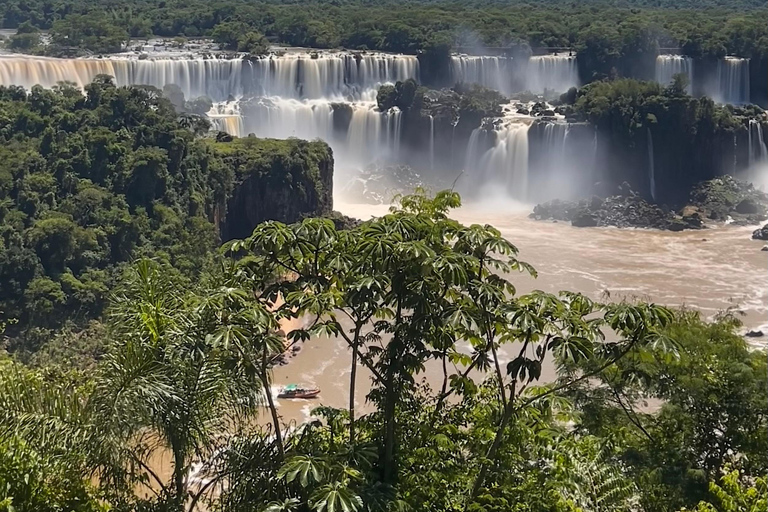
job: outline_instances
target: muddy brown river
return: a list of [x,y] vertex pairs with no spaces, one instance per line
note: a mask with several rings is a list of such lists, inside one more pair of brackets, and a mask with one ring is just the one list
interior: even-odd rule
[[[700,310],[704,316],[710,318],[728,307],[743,311],[744,329],[768,329],[768,252],[761,252],[763,243],[749,239],[754,227],[721,226],[704,230],[677,233],[656,231],[608,228],[574,228],[568,224],[535,221],[528,218],[530,207],[511,207],[501,204],[465,206],[451,215],[464,223],[490,223],[520,249],[520,258],[534,266],[539,274],[537,279],[521,275],[513,277],[519,294],[538,289],[550,292],[565,290],[579,291],[597,299],[638,298],[670,306],[684,306]],[[311,339],[288,365],[275,369],[275,388],[290,382],[311,385],[321,388],[321,396],[314,400],[279,400],[280,412],[286,421],[302,421],[309,418],[311,409],[321,404],[337,407],[347,407],[350,352],[342,339]],[[381,205],[336,204],[336,208],[346,215],[362,219],[386,213],[388,207]],[[369,388],[368,377],[364,372],[358,372],[357,400],[359,408],[366,409],[365,396]],[[437,370],[428,368],[423,377],[435,384],[440,379]],[[544,371],[543,380],[553,377],[552,367]],[[755,343],[765,343],[765,338],[756,338]]]

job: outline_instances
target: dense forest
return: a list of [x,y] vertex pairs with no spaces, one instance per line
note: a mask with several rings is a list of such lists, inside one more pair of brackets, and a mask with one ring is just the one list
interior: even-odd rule
[[[102,313],[111,289],[119,279],[125,264],[141,256],[153,257],[173,267],[181,275],[194,280],[220,239],[245,224],[248,232],[259,222],[270,219],[297,220],[304,214],[330,211],[332,157],[326,144],[315,142],[225,138],[220,140],[198,137],[210,129],[206,118],[189,114],[178,115],[173,105],[155,88],[116,88],[109,77],[100,77],[86,88],[85,94],[66,84],[51,91],[36,87],[28,93],[21,88],[0,88],[0,159],[0,312],[17,322],[11,327],[20,346],[11,348],[29,352],[37,351],[46,339],[70,322],[79,327]],[[246,189],[267,189],[271,193],[251,196],[246,206],[239,198]]]
[[513,4],[490,2],[417,2],[404,5],[396,2],[302,2],[300,10],[288,2],[245,2],[234,0],[223,2],[105,2],[93,1],[50,3],[21,2],[4,0],[0,5],[4,14],[2,23],[5,28],[29,26],[52,31],[55,41],[64,46],[83,46],[94,51],[109,51],[117,40],[155,35],[166,37],[199,37],[212,35],[217,26],[226,23],[240,23],[241,37],[248,29],[260,32],[277,42],[289,45],[328,48],[340,47],[410,53],[448,48],[507,47],[569,47],[581,51],[590,50],[597,58],[608,59],[667,48],[678,48],[691,57],[734,55],[756,58],[768,56],[768,14],[762,1],[729,2],[707,8],[700,2],[688,6],[679,2],[621,2],[616,5],[593,2],[565,4],[544,1]]
[[[102,74],[82,90],[63,82],[51,89],[0,87],[0,512],[411,512],[756,512],[768,509],[768,367],[765,350],[746,343],[737,311],[727,310],[707,319],[696,311],[631,300],[594,299],[575,291],[518,293],[522,282],[537,278],[536,263],[521,261],[518,248],[491,225],[464,225],[451,217],[462,201],[454,189],[433,193],[420,189],[396,198],[388,214],[360,222],[332,212],[334,154],[322,140],[238,138],[211,129],[208,98],[185,99],[179,87],[119,86]],[[555,46],[576,51],[584,86],[565,93],[554,105],[533,105],[539,112],[552,108],[573,124],[573,142],[587,145],[600,134],[627,153],[605,168],[616,183],[644,173],[652,136],[660,159],[659,186],[687,191],[692,183],[722,172],[719,160],[750,161],[753,132],[765,125],[764,113],[754,106],[732,107],[689,96],[681,74],[667,85],[622,78],[666,48],[706,61],[732,54],[752,59],[751,76],[765,91],[768,66],[768,11],[763,0],[679,0],[477,2],[332,0],[315,2],[119,0],[0,1],[3,28],[19,29],[4,45],[12,51],[62,56],[117,52],[127,39],[211,37],[228,50],[259,54],[271,44],[416,53],[432,90],[411,79],[378,88],[377,106],[402,112],[405,146],[426,147],[424,133],[452,160],[456,133],[466,138],[501,111],[504,96],[485,88],[438,82],[451,52],[499,51],[529,55]],[[341,378],[347,407],[319,406],[299,425],[285,417],[274,397],[275,370],[308,341],[341,344],[350,361]],[[334,124],[351,124],[352,106],[336,104]],[[546,123],[532,122],[531,140]]]

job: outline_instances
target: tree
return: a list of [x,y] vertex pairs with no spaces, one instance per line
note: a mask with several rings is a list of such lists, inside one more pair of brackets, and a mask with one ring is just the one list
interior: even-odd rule
[[16,33],[10,37],[8,46],[13,50],[28,52],[33,52],[38,49],[41,41],[40,36],[39,29],[27,21],[19,25]]
[[765,477],[758,477],[750,484],[746,483],[738,470],[734,470],[724,475],[720,480],[720,485],[710,482],[709,489],[711,496],[710,502],[701,501],[692,511],[697,512],[758,512],[768,507],[768,488]]
[[263,34],[253,31],[249,31],[237,39],[237,50],[240,52],[244,52],[253,55],[263,55],[269,53],[270,46],[268,41]]
[[214,27],[211,33],[211,36],[214,41],[222,45],[223,49],[234,50],[238,50],[238,46],[240,39],[244,37],[248,32],[248,28],[245,23],[238,21],[226,21],[218,24]]
[[[450,395],[469,393],[476,385],[470,376],[472,370],[490,371],[498,391],[500,419],[494,428],[493,442],[486,446],[475,477],[469,493],[463,497],[469,505],[477,497],[500,450],[512,418],[540,400],[606,370],[623,357],[651,343],[661,343],[656,327],[667,323],[669,312],[656,306],[599,305],[578,294],[564,293],[561,298],[540,292],[515,298],[512,284],[496,272],[533,271],[531,267],[515,258],[517,250],[490,226],[463,226],[447,217],[448,210],[459,205],[457,194],[445,190],[431,198],[422,193],[403,197],[390,214],[340,234],[329,221],[309,220],[290,226],[272,222],[258,227],[251,238],[228,245],[235,255],[246,249],[250,255],[243,265],[256,289],[269,296],[286,298],[282,307],[288,315],[307,313],[319,318],[311,332],[340,335],[352,349],[350,390],[354,392],[355,365],[362,364],[372,373],[373,387],[369,399],[379,407],[375,436],[381,448],[378,457],[379,477],[384,484],[394,485],[400,472],[396,447],[399,443],[398,409],[415,388],[414,375],[432,358],[441,362],[445,379],[436,404],[437,415]],[[540,377],[542,362],[549,352],[567,361],[594,360],[596,368],[547,389],[529,390],[531,383]],[[518,345],[520,354],[502,370],[497,351],[501,343]],[[348,444],[355,446],[354,399],[350,396]],[[601,328],[604,324],[621,335],[619,342],[601,342]],[[462,354],[457,348],[459,341],[471,342],[474,354]],[[463,366],[456,374],[448,373],[448,362]],[[585,319],[600,312],[604,319]]]

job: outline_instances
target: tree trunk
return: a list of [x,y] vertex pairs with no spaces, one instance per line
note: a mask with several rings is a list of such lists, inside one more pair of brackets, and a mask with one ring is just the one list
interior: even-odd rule
[[[493,442],[486,455],[485,459],[492,462],[495,458],[502,442],[504,433],[514,412],[513,405],[514,401],[510,399],[505,408],[501,422],[498,428]],[[488,462],[484,462],[475,480],[470,497],[470,499],[474,499],[482,486],[488,471]]]
[[174,503],[177,511],[182,511],[186,495],[185,476],[186,471],[185,458],[182,450],[177,447],[173,447],[174,466],[173,475]]
[[349,411],[349,441],[351,446],[354,446],[355,442],[355,402],[356,380],[357,361],[358,355],[359,340],[361,325],[357,324],[355,330],[352,351],[351,371],[350,378]]
[[261,374],[262,385],[265,391],[272,419],[278,450],[281,460],[283,459],[285,454],[284,449],[281,429],[279,416],[272,395],[267,372],[267,349],[265,345],[263,352]]

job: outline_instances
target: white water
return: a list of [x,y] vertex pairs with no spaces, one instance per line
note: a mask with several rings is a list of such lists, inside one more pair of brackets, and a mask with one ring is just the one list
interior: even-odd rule
[[691,93],[693,80],[693,60],[689,57],[678,55],[658,55],[655,62],[655,80],[663,86],[667,87],[672,83],[673,79],[676,74],[685,74],[688,78],[688,85],[685,91],[689,94]]
[[578,71],[576,57],[562,54],[554,54],[552,55],[534,56],[530,57],[528,64],[527,86],[528,90],[534,93],[543,93],[548,90],[557,93],[561,93],[565,92],[570,88],[579,86]]
[[430,123],[430,169],[434,170],[435,166],[434,161],[435,163],[435,138],[434,121],[434,117],[431,115],[429,115]]
[[59,59],[24,56],[0,56],[0,85],[20,85],[28,89],[37,84],[49,88],[62,81],[69,81],[82,88],[100,74],[112,75],[118,85],[150,85],[160,88],[168,84],[177,84],[188,99],[205,95],[216,101],[245,96],[278,96],[284,98],[305,99],[336,98],[375,99],[375,90],[378,85],[418,77],[418,61],[415,56],[380,54],[323,53],[319,54],[299,53],[288,53],[281,56],[271,56],[254,60],[245,60],[241,58],[165,58],[141,60],[117,56],[103,59]]
[[507,94],[511,92],[511,78],[508,59],[502,57],[492,56],[480,56],[454,55],[451,58],[452,83],[458,83],[475,84]]
[[[171,83],[179,86],[187,99],[206,96],[217,102],[209,113],[213,128],[239,136],[252,133],[260,137],[322,139],[332,145],[339,167],[363,166],[378,158],[385,158],[400,153],[400,112],[380,113],[374,106],[379,85],[419,77],[419,67],[417,57],[375,53],[359,54],[336,52],[294,52],[252,60],[237,58],[164,58],[142,60],[121,56],[99,59],[59,59],[24,56],[0,56],[0,85],[18,85],[28,89],[35,85],[51,87],[63,81],[71,82],[81,89],[100,74],[113,76],[117,85],[150,85],[160,88]],[[333,124],[333,103],[348,103],[353,111],[349,134],[335,134]]]
[[717,82],[718,88],[714,99],[720,103],[735,104],[744,104],[749,102],[750,96],[749,73],[749,59],[733,57],[728,56],[718,62],[717,73]]
[[655,167],[654,154],[653,141],[652,134],[650,128],[647,128],[647,137],[648,159],[648,170],[649,188],[651,197],[655,202],[656,198],[656,190]]
[[528,200],[528,131],[530,127],[530,121],[521,119],[514,119],[508,121],[495,132],[495,144],[482,155],[478,155],[477,142],[480,134],[480,130],[473,131],[469,144],[467,155],[468,171],[472,188],[482,187],[485,194],[492,196],[500,196],[520,201]]
[[756,120],[750,120],[748,125],[749,139],[749,166],[768,164],[768,147],[766,147],[761,123]]

